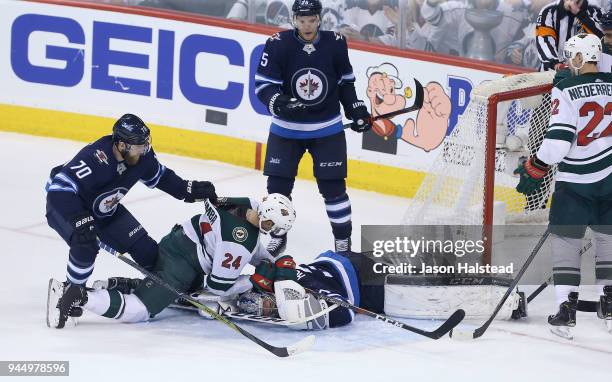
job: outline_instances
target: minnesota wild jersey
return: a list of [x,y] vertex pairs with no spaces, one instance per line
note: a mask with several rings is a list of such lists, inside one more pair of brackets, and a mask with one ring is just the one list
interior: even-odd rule
[[[245,216],[247,209],[257,209],[257,202],[249,198],[220,198],[218,207],[206,200],[204,204],[205,213],[193,217],[182,224],[185,235],[196,244],[197,257],[202,270],[205,274],[205,284],[211,292],[220,295],[226,294],[239,279],[242,270],[247,264],[258,265],[264,258],[273,261],[272,255],[259,243],[259,228],[248,222]],[[232,293],[240,293],[245,291],[232,288]],[[250,283],[245,283],[246,287],[250,287]]]
[[549,126],[543,142],[537,154],[538,158],[549,165],[559,163],[556,180],[573,183],[588,184],[597,182],[609,176],[612,171],[612,74],[600,72],[583,74],[565,79],[553,87],[551,97],[552,108]]

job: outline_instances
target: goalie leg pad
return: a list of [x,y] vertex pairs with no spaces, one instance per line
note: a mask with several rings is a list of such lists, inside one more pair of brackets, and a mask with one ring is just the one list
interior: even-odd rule
[[[485,319],[489,317],[506,291],[508,286],[506,280],[488,278],[487,285],[478,284],[472,285],[467,284],[472,278],[465,278],[465,282],[457,282],[451,285],[451,280],[457,281],[464,278],[448,278],[449,282],[442,286],[439,277],[430,278],[426,277],[406,277],[396,276],[388,279],[385,285],[384,304],[384,310],[387,315],[409,318],[426,319],[445,319],[458,309],[463,309],[466,313],[465,319]],[[511,319],[514,310],[519,309],[520,297],[514,290],[497,315],[495,319]]]

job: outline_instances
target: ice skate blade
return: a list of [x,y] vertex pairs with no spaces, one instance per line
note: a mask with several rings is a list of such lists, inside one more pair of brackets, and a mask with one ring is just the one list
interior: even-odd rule
[[555,326],[550,328],[551,333],[552,333],[562,338],[569,340],[573,340],[574,338],[573,334],[570,328],[571,327],[559,326]]
[[49,328],[56,328],[59,324],[59,310],[57,309],[57,305],[58,301],[61,296],[62,292],[63,284],[55,279],[51,278],[48,284],[48,291],[46,313],[46,323]]

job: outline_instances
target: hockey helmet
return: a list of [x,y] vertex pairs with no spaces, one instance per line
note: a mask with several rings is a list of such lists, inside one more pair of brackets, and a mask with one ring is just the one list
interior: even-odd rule
[[[602,50],[602,45],[600,40],[596,35],[582,33],[574,36],[564,43],[564,56],[570,66],[575,69],[581,69],[585,62],[598,62],[601,60]],[[579,67],[573,67],[572,61],[579,52],[582,56],[582,65]]]
[[114,142],[124,142],[130,145],[142,145],[150,142],[150,130],[140,118],[132,114],[125,114],[116,121],[113,127],[112,136]]
[[294,17],[299,16],[305,16],[320,15],[322,11],[322,3],[318,0],[295,0],[292,7],[292,12]]
[[[276,235],[284,235],[290,230],[296,218],[296,213],[294,208],[290,199],[283,195],[278,193],[274,193],[268,195],[263,198],[257,209],[259,220],[259,227],[261,232],[266,233],[272,233]],[[272,221],[273,225],[268,231],[262,227],[262,223],[267,220]]]

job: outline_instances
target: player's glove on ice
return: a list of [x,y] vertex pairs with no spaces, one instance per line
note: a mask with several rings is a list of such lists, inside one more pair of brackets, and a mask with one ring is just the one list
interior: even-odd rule
[[207,181],[188,181],[187,183],[186,196],[184,202],[191,203],[208,199],[214,204],[217,202],[217,197],[214,186],[211,182]]
[[83,212],[74,216],[71,220],[74,230],[70,240],[71,242],[71,246],[77,246],[91,249],[97,251],[97,230],[95,226],[93,216],[88,212]]
[[277,93],[271,99],[269,105],[269,111],[274,115],[287,120],[294,120],[302,118],[305,115],[306,105],[299,101],[299,100],[288,95]]
[[274,281],[291,280],[296,281],[297,279],[296,263],[292,257],[288,255],[284,255],[275,260],[276,274]]
[[367,131],[371,129],[371,116],[366,107],[364,101],[358,101],[352,105],[352,107],[347,113],[347,117],[353,121],[350,127],[354,131],[362,133]]
[[255,269],[255,273],[250,276],[250,280],[256,290],[269,292],[273,292],[273,282],[275,278],[276,274],[276,266],[271,262],[267,260],[263,260]]
[[541,161],[534,156],[525,161],[520,162],[514,173],[520,175],[520,179],[519,183],[516,187],[516,190],[521,193],[527,195],[531,194],[537,191],[540,187],[544,177],[546,175],[550,168],[547,164]]

